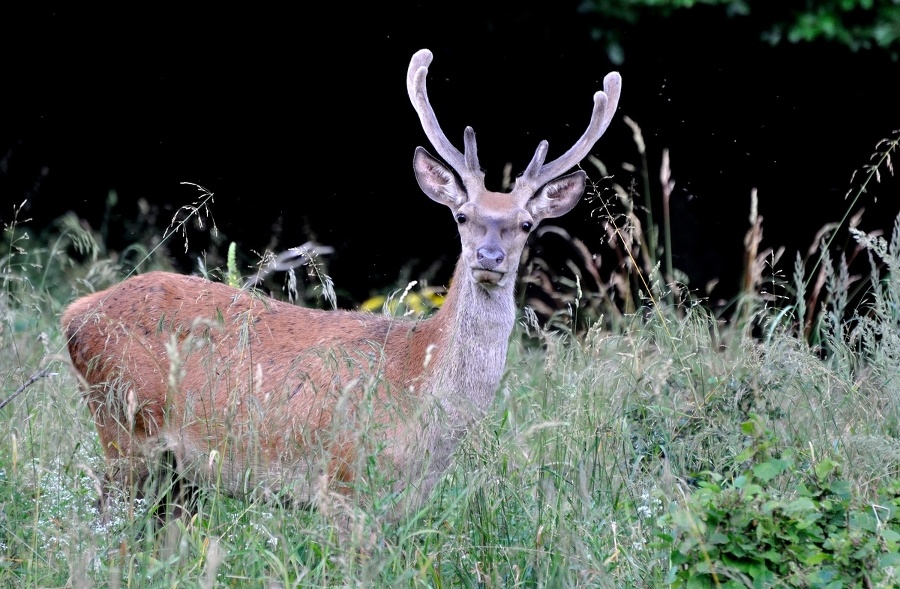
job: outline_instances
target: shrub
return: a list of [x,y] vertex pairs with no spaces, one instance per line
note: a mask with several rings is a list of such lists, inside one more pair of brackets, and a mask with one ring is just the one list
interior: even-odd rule
[[881,492],[878,503],[864,504],[854,499],[850,483],[840,479],[840,464],[827,456],[814,462],[789,451],[779,454],[774,449],[775,438],[760,427],[757,421],[749,420],[742,427],[753,443],[735,459],[749,463],[743,474],[726,483],[720,475],[708,473],[682,505],[661,518],[661,527],[672,532],[660,534],[660,546],[669,552],[671,565],[668,581],[676,587],[802,587],[818,588],[894,586],[898,578],[900,531],[900,481],[895,480]]

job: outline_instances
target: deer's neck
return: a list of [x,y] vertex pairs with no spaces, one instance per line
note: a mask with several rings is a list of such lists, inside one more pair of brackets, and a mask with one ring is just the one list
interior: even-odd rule
[[431,394],[439,404],[446,420],[445,425],[454,428],[463,428],[485,411],[490,404],[498,387],[504,370],[509,339],[515,320],[513,286],[488,290],[476,283],[462,264],[458,264],[447,297],[439,312],[430,321],[429,330],[435,342],[434,367],[426,381],[427,393]]
[[414,483],[419,489],[419,497],[426,497],[449,466],[451,456],[467,428],[486,411],[494,397],[504,371],[509,338],[515,322],[513,287],[486,290],[471,279],[467,268],[459,262],[445,301],[438,313],[418,326],[413,333],[413,341],[407,342],[411,372],[421,376],[414,378],[420,385],[410,387],[421,392],[420,420],[413,435],[407,437],[409,445],[399,460],[410,462],[409,473],[424,475]]

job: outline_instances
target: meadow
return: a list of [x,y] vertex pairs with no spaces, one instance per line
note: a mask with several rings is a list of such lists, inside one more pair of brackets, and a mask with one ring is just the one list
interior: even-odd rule
[[[635,205],[606,219],[623,264],[596,289],[588,271],[571,277],[570,287],[526,303],[512,341],[503,383],[486,418],[465,438],[450,470],[420,512],[398,523],[386,523],[375,476],[354,491],[365,500],[338,505],[351,534],[341,534],[331,514],[281,505],[263,498],[232,499],[212,487],[201,489],[194,517],[179,522],[175,547],[154,531],[155,519],[148,501],[114,494],[99,509],[105,469],[99,441],[67,354],[57,317],[73,297],[120,282],[129,271],[167,267],[165,258],[147,242],[125,252],[108,252],[99,236],[70,215],[37,236],[14,210],[0,246],[0,479],[0,587],[28,587],[893,587],[900,581],[900,217],[889,236],[862,234],[848,220],[857,201],[851,198],[848,211],[807,259],[799,257],[786,277],[773,271],[774,252],[759,250],[761,227],[755,221],[748,230],[744,286],[726,321],[678,282],[665,251],[666,226],[660,243],[630,220],[643,213]],[[900,136],[881,143],[871,165],[861,172],[855,196],[888,169]],[[301,277],[301,303],[323,305],[327,268]],[[864,276],[851,273],[847,256],[831,254],[829,238],[840,230],[851,236]],[[639,197],[616,185],[594,188],[625,205]],[[413,290],[395,295],[390,313],[410,313]],[[531,257],[523,277],[539,285],[546,266]],[[230,266],[212,278],[228,280]],[[178,239],[177,225],[164,238]]]

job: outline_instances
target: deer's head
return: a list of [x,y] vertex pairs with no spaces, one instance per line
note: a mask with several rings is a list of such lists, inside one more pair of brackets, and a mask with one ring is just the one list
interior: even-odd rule
[[449,207],[458,223],[462,246],[460,263],[464,264],[473,280],[487,289],[514,286],[521,255],[528,235],[543,219],[561,216],[575,206],[585,190],[586,174],[582,170],[562,175],[580,162],[608,127],[616,110],[621,88],[621,76],[614,71],[604,78],[604,90],[595,93],[593,111],[587,130],[573,146],[555,161],[545,163],[548,147],[547,141],[540,142],[530,163],[516,180],[511,193],[493,192],[485,188],[484,174],[479,165],[474,130],[468,126],[464,133],[464,154],[455,148],[442,131],[428,99],[426,84],[428,67],[433,57],[429,50],[423,49],[414,54],[408,69],[407,86],[410,99],[418,114],[427,137],[446,164],[431,155],[422,146],[416,149],[413,164],[417,181],[427,196]]

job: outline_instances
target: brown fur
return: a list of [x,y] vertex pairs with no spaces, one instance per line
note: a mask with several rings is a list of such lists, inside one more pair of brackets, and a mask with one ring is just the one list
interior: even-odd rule
[[[221,457],[233,455],[229,489],[236,493],[251,456],[258,452],[268,466],[282,464],[286,457],[324,451],[335,483],[351,483],[357,462],[354,445],[342,440],[347,431],[328,431],[334,424],[334,405],[343,394],[351,404],[362,400],[367,387],[378,389],[372,399],[372,422],[388,424],[409,407],[408,393],[421,386],[427,347],[440,350],[442,334],[441,316],[422,322],[402,321],[363,313],[314,311],[194,277],[155,272],[138,276],[108,290],[76,300],[62,315],[73,365],[92,386],[87,398],[107,457],[113,460],[148,451],[148,446],[173,450],[181,467],[205,468],[213,450]],[[392,425],[385,433],[386,440],[409,434]],[[313,501],[311,488],[296,494],[299,502]],[[244,443],[245,435],[256,439],[257,449]],[[128,410],[129,390],[137,405]],[[142,471],[130,474],[140,481],[147,473]],[[218,478],[212,471],[203,478]]]
[[199,278],[158,272],[137,276],[107,290],[78,299],[61,316],[73,365],[87,386],[87,400],[114,478],[121,484],[141,484],[159,451],[172,452],[177,470],[191,483],[216,483],[234,496],[258,491],[279,493],[297,502],[317,504],[329,492],[350,494],[375,457],[376,473],[406,508],[421,504],[450,463],[450,458],[465,431],[485,412],[495,394],[504,370],[508,341],[515,322],[514,291],[519,261],[529,232],[543,219],[564,214],[577,204],[586,184],[583,171],[558,177],[578,162],[608,126],[619,96],[619,75],[607,75],[605,92],[597,92],[590,126],[578,143],[557,160],[544,165],[547,147],[544,141],[510,195],[486,191],[476,155],[474,131],[465,130],[466,154],[457,151],[439,129],[425,93],[425,74],[432,55],[425,49],[413,55],[407,78],[409,94],[430,140],[450,167],[418,148],[413,162],[418,184],[430,198],[448,207],[459,224],[462,252],[444,305],[433,317],[422,321],[400,320],[358,312],[309,310]]

